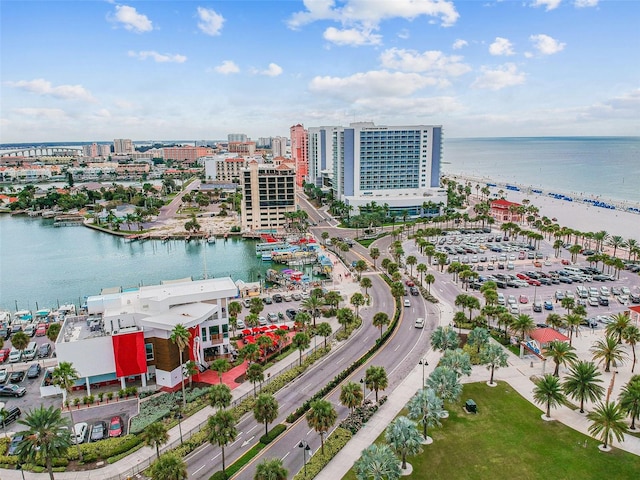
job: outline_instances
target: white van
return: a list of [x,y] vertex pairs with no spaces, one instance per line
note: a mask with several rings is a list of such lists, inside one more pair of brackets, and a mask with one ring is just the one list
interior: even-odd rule
[[420,329],[424,328],[424,318],[420,317],[416,319],[414,326],[416,328],[420,328]]
[[24,351],[22,356],[24,361],[29,361],[34,360],[37,354],[38,346],[36,342],[30,342]]
[[20,361],[22,357],[22,352],[14,347],[12,347],[12,348],[9,355],[9,363],[16,363]]

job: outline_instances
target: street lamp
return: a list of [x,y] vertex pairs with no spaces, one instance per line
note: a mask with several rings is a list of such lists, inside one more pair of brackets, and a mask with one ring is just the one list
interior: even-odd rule
[[366,397],[366,384],[364,378],[362,378],[361,377],[360,382],[362,384],[363,394],[363,398],[362,403],[364,406],[364,404]]
[[424,388],[425,384],[425,366],[428,366],[428,363],[425,357],[419,361],[419,365],[422,365],[422,388]]
[[307,465],[307,452],[310,452],[311,448],[310,447],[306,441],[300,441],[298,447],[302,449],[303,453],[303,460],[304,478],[306,478],[307,474],[306,463]]

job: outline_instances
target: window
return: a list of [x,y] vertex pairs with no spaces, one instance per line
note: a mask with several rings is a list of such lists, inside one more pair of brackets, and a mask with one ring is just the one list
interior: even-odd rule
[[207,341],[207,331],[206,327],[202,327],[201,329],[201,333],[202,341],[205,342]]
[[153,343],[147,343],[146,345],[145,343],[146,359],[148,361],[153,361],[154,359]]

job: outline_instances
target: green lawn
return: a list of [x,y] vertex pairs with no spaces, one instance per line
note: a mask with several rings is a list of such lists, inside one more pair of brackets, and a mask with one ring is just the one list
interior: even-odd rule
[[[450,417],[443,420],[442,427],[430,429],[429,434],[435,439],[433,444],[425,446],[422,454],[408,460],[413,466],[413,474],[403,478],[426,479],[549,479],[623,479],[640,478],[640,457],[615,449],[609,453],[602,453],[597,448],[599,442],[575,431],[556,421],[546,422],[541,419],[541,411],[524,399],[506,383],[500,381],[498,387],[490,388],[484,383],[465,384],[461,402],[453,408],[449,408]],[[471,397],[478,405],[479,414],[474,415],[466,414],[461,405]],[[351,470],[344,478],[348,480],[355,480],[355,474]],[[384,434],[377,441],[383,442]]]

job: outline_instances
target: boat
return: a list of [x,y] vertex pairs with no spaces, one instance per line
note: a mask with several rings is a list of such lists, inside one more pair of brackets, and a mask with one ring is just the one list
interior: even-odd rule
[[291,251],[292,245],[287,242],[267,242],[265,243],[260,243],[256,245],[256,256],[260,257],[264,253],[269,253],[280,252]]
[[215,240],[215,236],[209,236],[207,239],[207,243],[211,244],[215,244],[216,238]]
[[37,310],[35,314],[37,320],[38,319],[45,318],[49,316],[51,314],[51,310],[49,309],[39,309],[41,310]]
[[20,310],[22,311],[17,311],[14,315],[14,319],[21,321],[29,321],[33,319],[33,317],[31,311],[27,310]]
[[272,261],[272,254],[270,253],[263,253],[261,256],[262,261]]
[[6,324],[10,323],[11,317],[11,313],[7,311],[0,311],[0,324]]

